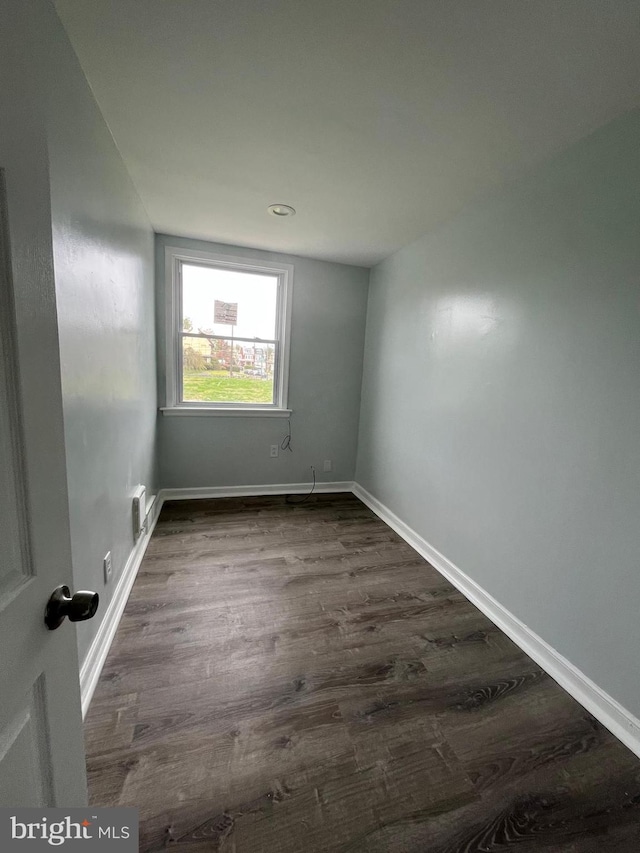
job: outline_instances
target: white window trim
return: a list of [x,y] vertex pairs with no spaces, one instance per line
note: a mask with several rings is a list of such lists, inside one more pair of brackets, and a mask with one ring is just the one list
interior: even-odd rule
[[[163,415],[288,417],[292,411],[287,407],[289,374],[292,294],[294,265],[281,264],[266,260],[212,253],[178,247],[166,246],[165,251],[166,383],[166,404],[161,409]],[[242,270],[260,272],[279,276],[280,296],[276,321],[280,343],[276,385],[279,396],[273,404],[178,402],[179,364],[179,351],[178,318],[180,314],[180,290],[178,286],[178,275],[180,263],[189,261]]]

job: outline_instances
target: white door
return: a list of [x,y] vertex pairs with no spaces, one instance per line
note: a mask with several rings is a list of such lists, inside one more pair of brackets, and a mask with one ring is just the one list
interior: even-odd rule
[[[55,587],[71,583],[70,541],[53,276],[46,157],[39,155],[30,162],[25,141],[22,154],[0,163],[0,806],[83,806],[87,802],[75,627],[68,619],[56,630],[48,630],[44,623],[45,604]],[[23,138],[35,145],[32,132]]]

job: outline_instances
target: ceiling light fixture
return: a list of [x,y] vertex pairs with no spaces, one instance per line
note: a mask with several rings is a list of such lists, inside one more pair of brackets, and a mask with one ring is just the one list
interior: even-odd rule
[[267,209],[268,213],[274,216],[279,217],[286,217],[295,215],[296,213],[295,209],[289,205],[277,203],[269,205]]

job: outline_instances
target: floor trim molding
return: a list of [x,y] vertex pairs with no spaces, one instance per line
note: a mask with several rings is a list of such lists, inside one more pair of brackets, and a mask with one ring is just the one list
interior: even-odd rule
[[[261,496],[310,493],[313,483],[303,483],[231,486],[184,488],[172,488],[160,490],[161,501],[215,498]],[[352,492],[354,485],[352,481],[337,481],[335,482],[317,482],[313,494]]]
[[123,612],[149,542],[159,516],[163,501],[159,494],[154,501],[152,509],[147,518],[147,530],[138,540],[131,552],[124,569],[119,578],[112,597],[102,619],[99,629],[89,649],[80,671],[80,679],[82,714],[83,720],[87,712]]
[[625,708],[546,642],[467,575],[359,484],[354,483],[353,493],[445,577],[526,653],[544,669],[549,675],[633,752],[640,757],[640,720]]

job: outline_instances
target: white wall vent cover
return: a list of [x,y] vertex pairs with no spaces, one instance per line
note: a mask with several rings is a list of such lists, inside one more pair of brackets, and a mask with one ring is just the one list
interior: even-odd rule
[[133,531],[134,539],[137,540],[141,535],[143,531],[146,518],[146,490],[145,486],[141,485],[136,488],[133,498],[132,510],[133,514]]

